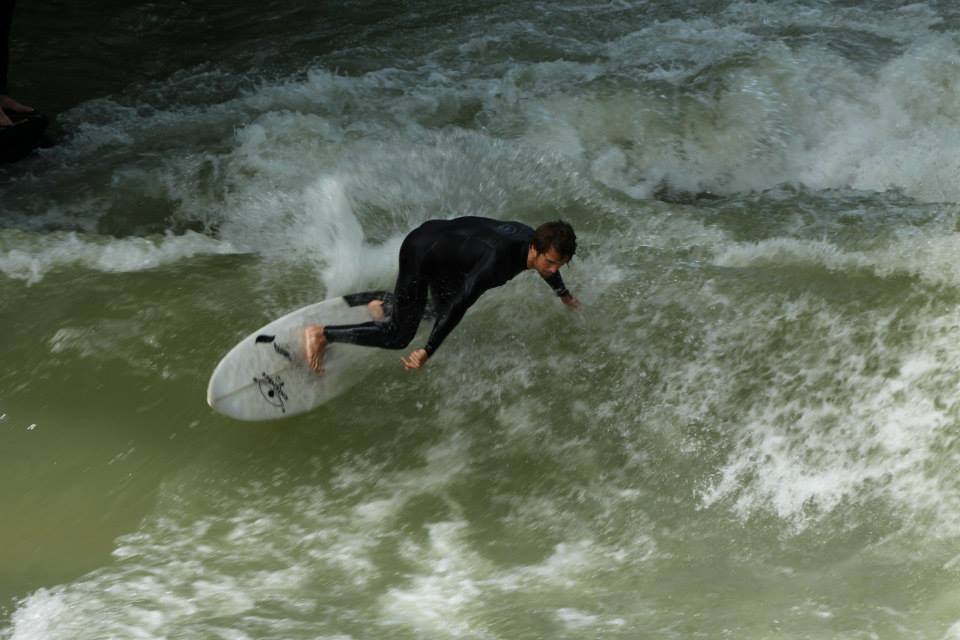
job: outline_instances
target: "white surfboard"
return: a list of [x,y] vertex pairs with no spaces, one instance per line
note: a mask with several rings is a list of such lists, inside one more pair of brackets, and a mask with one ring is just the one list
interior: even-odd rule
[[324,373],[321,377],[309,368],[305,356],[303,330],[308,324],[350,324],[371,321],[367,305],[350,306],[344,297],[338,297],[298,309],[266,325],[243,340],[224,356],[213,372],[208,385],[207,403],[218,412],[240,420],[269,420],[291,416],[308,411],[331,399],[357,382],[365,372],[362,362],[380,350],[347,344],[332,343],[325,350]]

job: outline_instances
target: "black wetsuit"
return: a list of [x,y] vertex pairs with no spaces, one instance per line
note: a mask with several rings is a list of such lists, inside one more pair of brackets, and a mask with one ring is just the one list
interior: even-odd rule
[[[389,315],[384,321],[325,327],[325,336],[329,342],[343,342],[390,349],[404,349],[415,335],[427,305],[428,291],[433,298],[437,317],[425,349],[431,356],[462,318],[466,311],[485,291],[502,285],[527,268],[528,249],[535,231],[525,224],[477,217],[464,217],[451,220],[428,221],[410,233],[402,244],[399,255],[399,273]],[[558,272],[545,279],[559,296],[569,295]],[[356,298],[356,303],[370,298]]]

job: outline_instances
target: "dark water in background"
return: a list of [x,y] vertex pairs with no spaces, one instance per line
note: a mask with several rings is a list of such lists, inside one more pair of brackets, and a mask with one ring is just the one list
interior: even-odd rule
[[[959,353],[958,185],[960,122],[958,10],[950,3],[839,2],[263,3],[25,3],[14,22],[14,97],[56,114],[62,143],[0,174],[0,638],[960,638]],[[381,370],[317,412],[273,424],[245,425],[212,414],[203,402],[207,376],[225,351],[253,328],[308,301],[390,283],[402,235],[427,218],[462,214],[538,221],[561,214],[578,228],[582,250],[564,276],[586,307],[569,315],[532,276],[485,295],[422,373],[406,375],[391,353]]]

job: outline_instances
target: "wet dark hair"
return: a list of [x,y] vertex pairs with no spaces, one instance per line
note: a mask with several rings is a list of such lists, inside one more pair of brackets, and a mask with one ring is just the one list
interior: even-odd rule
[[576,251],[576,235],[571,225],[563,220],[542,223],[535,231],[532,244],[537,253],[544,254],[552,248],[563,258],[568,259],[573,257]]

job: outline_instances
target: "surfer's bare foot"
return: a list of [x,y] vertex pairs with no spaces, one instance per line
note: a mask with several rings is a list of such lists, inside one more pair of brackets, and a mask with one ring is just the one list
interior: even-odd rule
[[383,308],[383,300],[374,300],[369,302],[367,306],[370,314],[375,321],[379,321],[384,319],[385,315]]
[[318,374],[323,374],[323,359],[327,341],[324,332],[324,325],[308,325],[304,330],[305,355],[310,368]]

